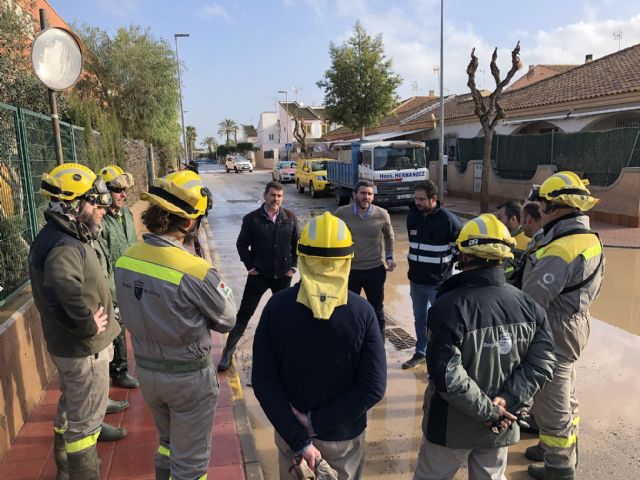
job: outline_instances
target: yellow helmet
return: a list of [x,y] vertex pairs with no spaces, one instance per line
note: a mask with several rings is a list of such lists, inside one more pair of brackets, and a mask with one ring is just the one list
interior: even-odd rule
[[456,246],[460,252],[470,254],[482,258],[490,260],[498,260],[515,258],[512,252],[516,242],[511,236],[506,226],[501,222],[492,214],[484,214],[467,222],[461,230],[456,242]]
[[123,188],[125,189],[134,186],[134,180],[132,174],[124,172],[122,168],[116,165],[109,165],[99,170],[99,174],[104,180],[107,186],[108,187]]
[[539,188],[538,196],[553,204],[577,208],[583,211],[591,210],[600,200],[593,197],[587,188],[589,181],[585,179],[580,179],[574,172],[568,171],[564,171],[556,173],[544,181]]
[[155,179],[148,192],[143,192],[140,197],[143,200],[147,200],[151,203],[157,205],[163,209],[183,218],[194,219],[204,215],[207,208],[208,200],[208,191],[204,186],[201,177],[191,170],[183,170],[169,174],[162,178]]
[[111,197],[103,180],[87,167],[83,165],[75,163],[66,163],[56,167],[49,173],[43,174],[39,193],[45,196],[68,201],[74,200],[80,197],[85,197],[94,203],[103,206],[109,206],[111,203]]
[[321,215],[313,218],[309,221],[302,231],[297,247],[298,256],[322,258],[345,259],[353,257],[354,248],[351,233],[345,222],[326,211]]

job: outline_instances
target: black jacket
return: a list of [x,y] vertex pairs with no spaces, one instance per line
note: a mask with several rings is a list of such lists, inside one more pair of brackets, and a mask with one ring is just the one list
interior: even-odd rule
[[519,428],[515,426],[495,436],[483,422],[498,419],[498,410],[491,402],[496,395],[505,398],[508,410],[513,412],[529,402],[541,387],[551,379],[556,362],[553,338],[544,310],[525,293],[506,283],[504,269],[496,267],[465,271],[445,281],[440,288],[438,296],[429,312],[428,337],[428,358],[429,386],[425,395],[423,431],[429,442],[452,448],[494,448],[515,444],[519,438]]
[[424,285],[438,286],[452,274],[453,259],[450,244],[455,241],[461,228],[460,220],[452,213],[445,208],[441,208],[439,201],[436,208],[425,216],[416,208],[415,204],[411,205],[407,220],[407,226],[409,245],[408,260],[409,266],[408,277],[410,281]]
[[298,224],[296,215],[290,210],[281,208],[277,216],[275,223],[270,220],[263,206],[251,212],[244,217],[236,245],[240,258],[248,270],[256,268],[259,273],[270,278],[279,278],[283,276],[293,267],[297,266],[297,245],[299,234]]
[[374,311],[368,301],[349,291],[347,304],[337,307],[328,321],[315,319],[311,310],[296,300],[299,290],[299,284],[273,295],[264,309],[254,336],[252,382],[254,392],[270,422],[295,453],[311,441],[305,429],[291,412],[290,404],[302,412],[308,412],[314,430],[320,440],[341,441],[354,439],[365,430],[367,419],[367,411],[383,397],[386,386],[386,362],[385,351]]

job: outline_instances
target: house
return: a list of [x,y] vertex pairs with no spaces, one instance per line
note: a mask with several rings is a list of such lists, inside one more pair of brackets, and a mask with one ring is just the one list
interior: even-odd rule
[[258,134],[256,128],[252,125],[241,125],[241,135],[242,141],[251,143],[256,144],[258,139]]
[[[574,68],[579,65],[572,64],[560,65],[551,64],[547,65],[530,65],[528,72],[506,88],[511,91],[519,89],[536,82],[565,72]],[[592,59],[590,55],[587,55],[586,61],[591,61]]]
[[280,126],[277,112],[261,112],[256,132],[256,137],[255,146],[257,147],[256,158],[256,167],[272,168],[274,164],[274,159],[279,158],[279,149],[281,148],[280,139]]
[[305,140],[307,147],[311,147],[316,143],[331,129],[331,125],[326,119],[325,108],[322,106],[307,106],[300,102],[278,102],[278,116],[280,128],[281,150],[281,157],[286,151],[285,145],[288,143],[292,144],[292,151],[301,152],[302,148],[299,141],[294,135],[295,131],[296,119],[299,123],[299,131],[303,128],[306,135]]

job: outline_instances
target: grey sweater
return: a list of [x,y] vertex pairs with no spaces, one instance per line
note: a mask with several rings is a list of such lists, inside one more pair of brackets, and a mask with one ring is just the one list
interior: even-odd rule
[[355,254],[351,266],[351,270],[369,270],[384,265],[385,258],[393,258],[394,234],[388,211],[373,204],[370,214],[364,218],[354,212],[354,203],[338,208],[333,214],[343,220],[350,229],[354,243]]

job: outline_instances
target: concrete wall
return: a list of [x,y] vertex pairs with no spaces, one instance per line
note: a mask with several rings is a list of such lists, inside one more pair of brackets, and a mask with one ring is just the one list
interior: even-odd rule
[[[640,167],[622,168],[620,176],[612,185],[604,187],[598,186],[589,187],[593,195],[601,200],[598,205],[588,212],[590,217],[596,220],[628,227],[640,227]],[[490,201],[497,203],[509,200],[524,200],[530,191],[532,184],[540,184],[557,170],[555,165],[539,165],[532,179],[528,180],[514,180],[501,178],[492,171],[489,180]],[[447,177],[447,193],[452,196],[480,200],[480,193],[474,192],[474,174],[475,166],[483,164],[481,160],[471,160],[468,164],[466,171],[461,174],[453,164],[448,166]],[[437,184],[437,162],[430,162],[429,167],[430,179]]]
[[30,288],[26,288],[0,310],[0,375],[0,461],[4,458],[11,444],[24,424],[29,414],[41,401],[45,388],[55,374],[55,368],[47,352],[39,315],[32,300]]

